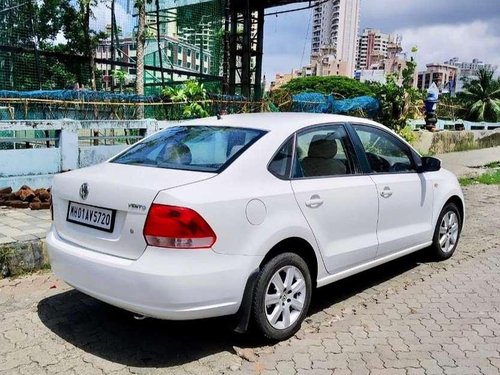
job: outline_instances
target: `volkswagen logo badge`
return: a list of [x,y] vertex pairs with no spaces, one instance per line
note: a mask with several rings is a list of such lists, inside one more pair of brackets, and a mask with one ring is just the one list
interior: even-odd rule
[[88,196],[89,192],[88,184],[87,183],[83,183],[80,188],[80,189],[79,193],[82,200],[86,200]]

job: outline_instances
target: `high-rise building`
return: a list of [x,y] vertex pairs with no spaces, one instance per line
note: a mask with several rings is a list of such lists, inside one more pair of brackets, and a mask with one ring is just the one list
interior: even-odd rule
[[[342,75],[351,77],[354,75],[356,56],[357,37],[359,21],[360,0],[330,0],[325,2],[318,1],[313,11],[313,26],[311,50],[311,63],[313,66],[318,65],[325,65],[325,57],[328,61],[327,65],[332,67],[332,69],[320,70],[338,75]],[[320,71],[316,73],[320,76]]]
[[490,70],[491,71],[495,71],[498,67],[491,64],[483,62],[476,58],[473,59],[472,62],[466,62],[460,61],[458,57],[455,57],[444,63],[446,64],[455,66],[460,69],[460,77],[472,77],[477,75],[480,69]]
[[476,58],[469,62],[460,61],[458,57],[455,57],[443,63],[445,64],[453,66],[459,69],[459,72],[456,80],[454,83],[456,92],[463,91],[465,82],[477,79],[478,74],[481,69],[492,71],[495,71],[498,67],[492,64],[486,63]]
[[384,33],[377,29],[367,28],[363,32],[359,38],[358,43],[357,65],[357,69],[363,70],[368,69],[378,69],[383,65],[382,62],[389,57],[389,50],[399,49],[401,53],[401,36]]

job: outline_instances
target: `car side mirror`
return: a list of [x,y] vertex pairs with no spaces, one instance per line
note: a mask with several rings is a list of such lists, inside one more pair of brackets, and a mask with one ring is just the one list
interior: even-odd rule
[[421,165],[418,166],[417,171],[419,173],[430,172],[439,171],[441,168],[441,162],[439,159],[432,157],[422,157],[421,160]]

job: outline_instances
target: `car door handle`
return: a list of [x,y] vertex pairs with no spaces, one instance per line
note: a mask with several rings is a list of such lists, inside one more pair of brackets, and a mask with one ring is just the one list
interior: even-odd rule
[[393,194],[393,193],[389,187],[385,187],[383,191],[381,192],[381,196],[384,198],[390,198]]
[[312,195],[310,199],[305,202],[305,205],[308,207],[312,208],[316,208],[322,205],[325,202],[317,195]]

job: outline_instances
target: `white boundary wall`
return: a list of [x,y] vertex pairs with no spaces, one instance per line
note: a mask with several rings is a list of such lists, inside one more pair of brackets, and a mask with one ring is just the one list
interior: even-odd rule
[[[0,150],[0,188],[9,186],[16,190],[23,185],[27,185],[33,188],[49,187],[54,174],[97,164],[105,161],[130,145],[124,144],[89,146],[83,147],[78,134],[80,129],[105,130],[109,129],[120,130],[127,130],[138,129],[141,136],[148,136],[159,130],[159,126],[157,120],[97,121],[84,121],[62,120],[51,121],[39,120],[31,121],[0,121],[0,132],[13,131],[54,130],[57,136],[52,140],[57,147],[8,150]],[[20,144],[25,140],[19,140]]]

